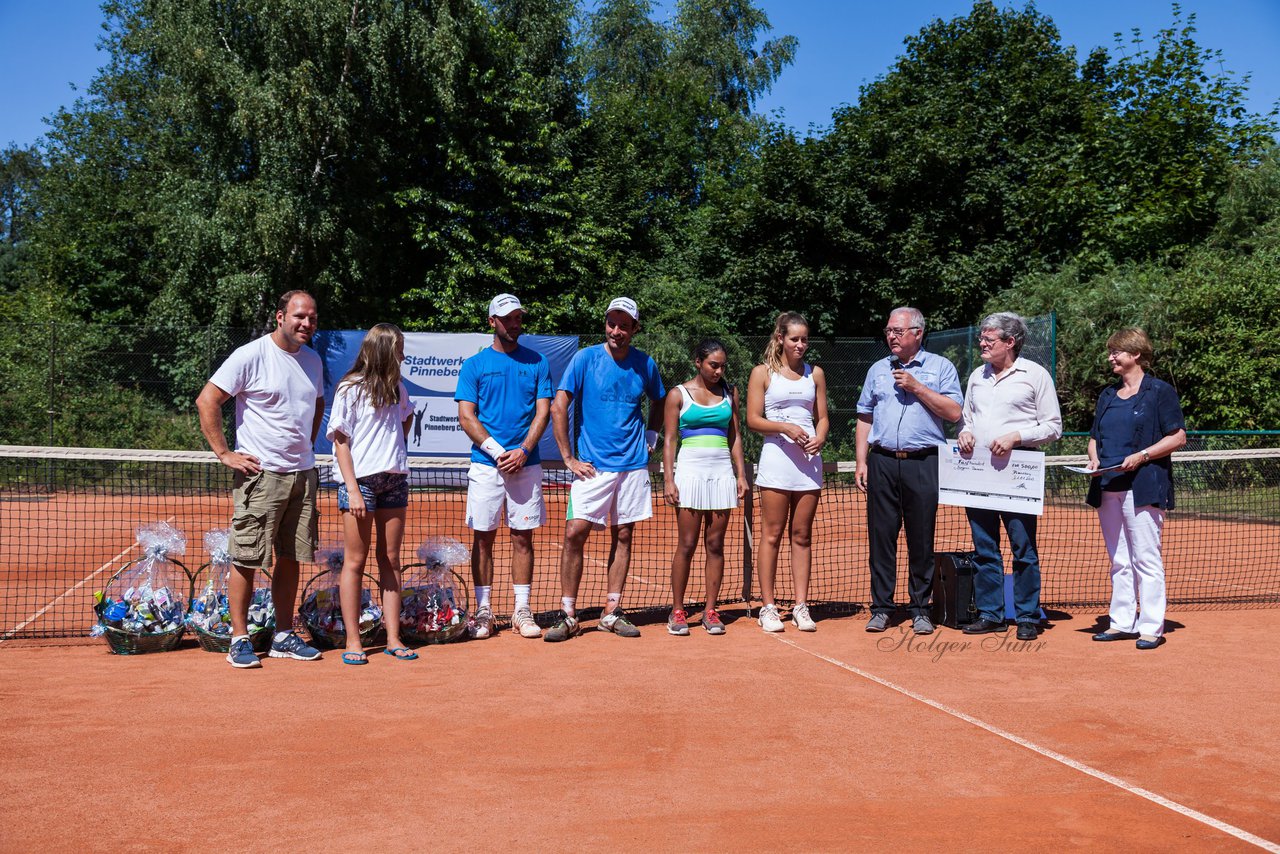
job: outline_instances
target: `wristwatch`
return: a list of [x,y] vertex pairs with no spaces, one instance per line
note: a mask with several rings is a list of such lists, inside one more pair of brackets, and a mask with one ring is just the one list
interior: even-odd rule
[[1142,452],[1143,462],[1149,462],[1150,458],[1149,452],[1145,448]]

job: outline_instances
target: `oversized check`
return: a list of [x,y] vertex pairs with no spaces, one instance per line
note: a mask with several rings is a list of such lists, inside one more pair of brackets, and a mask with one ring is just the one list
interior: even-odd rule
[[956,443],[939,444],[939,503],[967,507],[1043,515],[1045,454],[1038,451],[1013,450],[1008,456],[994,456],[988,448],[976,447],[971,454],[961,455]]

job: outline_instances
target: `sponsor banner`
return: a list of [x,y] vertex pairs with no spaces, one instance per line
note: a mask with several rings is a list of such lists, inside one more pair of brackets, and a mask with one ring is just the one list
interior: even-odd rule
[[[492,344],[493,335],[478,333],[411,333],[405,333],[405,358],[401,366],[402,377],[413,405],[413,414],[407,439],[409,455],[469,457],[471,443],[459,426],[457,404],[453,398],[462,364],[466,359]],[[353,364],[365,334],[365,330],[321,330],[312,343],[323,358],[326,407],[325,418],[315,444],[316,453],[332,453],[332,445],[325,437],[329,411],[336,385]],[[548,357],[553,391],[578,348],[578,336],[548,336],[527,334],[520,337],[519,343]],[[549,425],[538,446],[543,460],[559,460],[560,456]]]

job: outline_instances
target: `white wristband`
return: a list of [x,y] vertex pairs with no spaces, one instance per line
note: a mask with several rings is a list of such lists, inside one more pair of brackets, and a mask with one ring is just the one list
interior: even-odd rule
[[491,436],[481,442],[480,449],[496,461],[498,457],[505,453],[505,449]]

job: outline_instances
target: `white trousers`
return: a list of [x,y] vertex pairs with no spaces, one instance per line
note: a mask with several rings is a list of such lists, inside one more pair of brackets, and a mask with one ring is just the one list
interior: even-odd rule
[[1100,524],[1107,550],[1112,562],[1111,575],[1113,589],[1110,610],[1110,630],[1158,637],[1163,634],[1166,605],[1166,589],[1161,551],[1161,536],[1165,509],[1149,505],[1134,508],[1132,491],[1116,492],[1102,491],[1099,512]]

